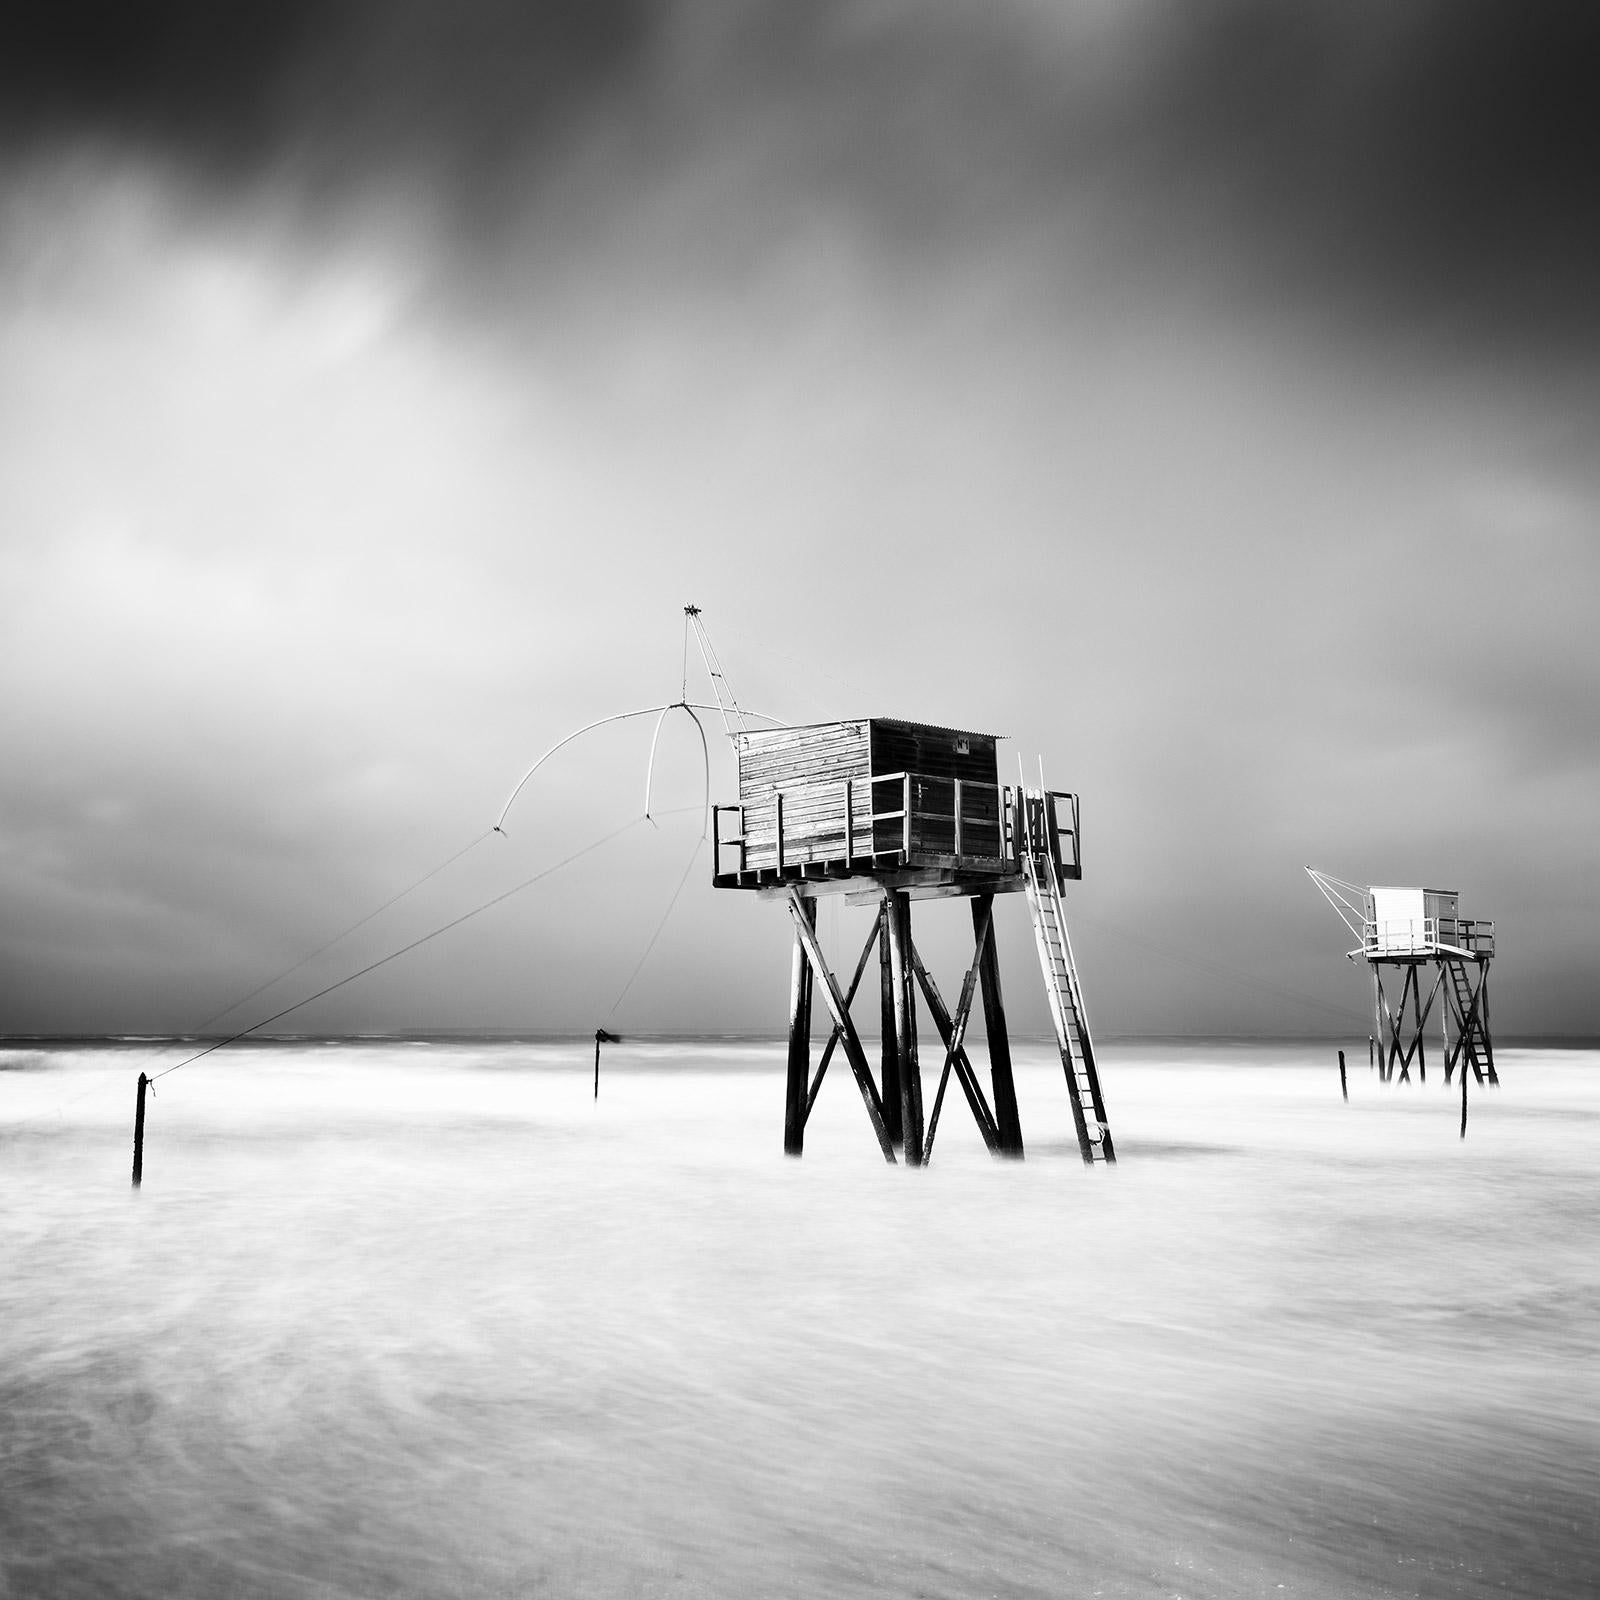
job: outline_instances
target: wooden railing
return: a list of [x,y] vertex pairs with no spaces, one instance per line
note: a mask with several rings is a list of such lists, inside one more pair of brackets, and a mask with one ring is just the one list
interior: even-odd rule
[[[871,864],[872,858],[930,856],[999,863],[1007,860],[1011,791],[992,784],[899,771],[863,779],[845,779],[782,790],[754,805],[720,805],[713,808],[714,869],[717,875],[822,862]],[[737,848],[737,860],[727,853]]]
[[1366,956],[1405,955],[1428,955],[1444,949],[1464,950],[1473,955],[1488,957],[1494,956],[1494,925],[1492,920],[1425,917],[1416,919],[1365,919],[1363,926],[1363,949]]
[[1026,792],[1009,788],[1005,790],[1007,823],[1004,845],[1007,858],[1015,858],[1020,840],[1023,848],[1048,858],[1059,880],[1081,879],[1079,798],[1076,794],[1063,791]]

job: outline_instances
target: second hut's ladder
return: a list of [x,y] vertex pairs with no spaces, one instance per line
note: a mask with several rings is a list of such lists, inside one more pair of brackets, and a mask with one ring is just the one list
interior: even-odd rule
[[1069,1088],[1076,1130],[1084,1163],[1115,1162],[1115,1153],[1096,1068],[1094,1051],[1063,908],[1051,795],[1020,795],[1017,843],[1040,961],[1062,1063]]
[[[1483,1081],[1486,1067],[1489,1083],[1497,1084],[1492,1055],[1487,1049],[1486,1031],[1481,1013],[1473,1007],[1473,986],[1464,960],[1447,958],[1443,963],[1449,981],[1460,1037],[1458,1047],[1463,1073],[1470,1066],[1479,1081]],[[1466,1026],[1470,1017],[1471,1027]]]

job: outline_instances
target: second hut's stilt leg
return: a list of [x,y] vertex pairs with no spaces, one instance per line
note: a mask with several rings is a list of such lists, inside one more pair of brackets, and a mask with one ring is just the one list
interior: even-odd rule
[[[802,1155],[809,1083],[811,1000],[813,976],[803,944],[797,932],[793,956],[790,1005],[790,1022],[785,1105],[784,1150],[789,1156]],[[810,926],[815,926],[816,902],[804,901],[804,912]]]
[[915,1006],[910,955],[910,900],[903,891],[889,891],[891,974],[893,983],[898,1063],[900,1078],[904,1154],[907,1165],[920,1165],[924,1146],[924,1125],[919,1065],[915,1027]]
[[1343,1101],[1348,1102],[1348,1096],[1345,1053],[1341,1048],[1338,1053],[1339,1071]]
[[1416,1044],[1419,1083],[1426,1083],[1425,1050],[1425,1020],[1420,993],[1420,984],[1417,967],[1413,967],[1413,993],[1414,1013],[1416,1020]]
[[1385,1028],[1385,1007],[1379,966],[1374,962],[1371,969],[1374,981],[1374,996],[1378,1069],[1380,1083],[1387,1082],[1388,1076],[1387,1048]]
[[[980,959],[980,987],[988,1041],[995,1119],[999,1137],[998,1154],[1022,1159],[1024,1150],[1001,983],[994,931],[992,925]],[[987,908],[992,907],[992,896],[979,896],[972,899],[972,915],[975,933],[982,924]]]

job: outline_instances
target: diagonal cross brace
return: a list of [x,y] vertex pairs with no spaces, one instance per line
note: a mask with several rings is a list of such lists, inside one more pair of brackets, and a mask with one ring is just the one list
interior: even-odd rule
[[824,999],[832,1015],[885,1159],[892,1165],[896,1160],[885,1124],[881,1102],[847,1004],[827,963],[804,909],[798,889],[790,888],[787,903],[803,949],[814,973],[821,982]]
[[933,979],[913,945],[911,951],[914,971],[946,1050],[945,1062],[926,1140],[926,1151],[931,1151],[941,1105],[950,1071],[954,1068],[986,1146],[992,1152],[998,1150],[1000,1141],[997,1125],[964,1047],[964,1037],[978,980],[984,947],[991,934],[992,915],[985,918],[981,935],[977,938],[974,960],[965,977],[955,1017],[951,1016]]
[[[1420,1002],[1420,985],[1415,978],[1417,968],[1413,967],[1412,998],[1418,1005],[1415,1037],[1404,1053],[1401,1063],[1401,1081],[1409,1081],[1409,1066],[1414,1054],[1418,1058],[1421,1071],[1421,1053],[1425,1028],[1435,1000],[1439,993],[1445,977],[1445,970],[1442,963],[1425,1004]],[[1404,992],[1401,1001],[1401,1021],[1404,1013]]]
[[1393,1079],[1397,1061],[1400,1067],[1400,1082],[1409,1082],[1409,1068],[1410,1054],[1405,1052],[1403,1060],[1400,1041],[1404,1015],[1416,969],[1414,965],[1406,967],[1402,982],[1402,987],[1397,1011],[1390,1011],[1386,996],[1383,1001],[1383,1008],[1389,1027],[1389,1045],[1386,1059],[1388,1076]]
[[[844,1003],[847,1009],[852,1003],[863,977],[869,958],[874,952],[878,941],[884,914],[881,904],[850,984],[844,996]],[[835,1023],[822,1055],[806,1101],[805,1116],[808,1120],[830,1061],[842,1035],[839,1025]]]

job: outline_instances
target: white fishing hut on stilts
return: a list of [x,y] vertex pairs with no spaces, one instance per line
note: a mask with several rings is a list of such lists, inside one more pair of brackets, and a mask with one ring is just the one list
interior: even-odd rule
[[[992,921],[996,895],[1026,893],[1083,1160],[1113,1162],[1115,1155],[1062,903],[1064,882],[1081,877],[1078,799],[1070,793],[999,784],[995,736],[881,717],[734,733],[739,765],[740,801],[714,807],[713,885],[785,901],[795,926],[784,1132],[786,1153],[802,1154],[805,1125],[835,1049],[843,1048],[886,1160],[920,1165],[930,1158],[948,1080],[954,1073],[991,1153],[1021,1158],[1023,1147]],[[911,902],[948,897],[970,898],[975,950],[954,1010],[948,1008],[912,940]],[[817,901],[830,893],[877,907],[877,918],[846,986],[828,967],[815,932]],[[849,1010],[876,949],[883,1051],[876,1082]],[[933,1106],[925,1124],[916,1013],[919,989],[943,1045],[943,1064]],[[992,1108],[967,1052],[965,1040],[973,1000],[981,992],[989,1046]],[[810,1065],[812,1003],[818,985],[834,1026],[813,1077]]]
[[[1458,1060],[1482,1083],[1497,1084],[1490,1029],[1487,978],[1496,947],[1493,921],[1460,917],[1457,891],[1406,887],[1353,885],[1308,867],[1306,871],[1360,943],[1346,958],[1366,960],[1373,976],[1376,1062],[1381,1082],[1409,1081],[1409,1068],[1415,1059],[1420,1080],[1425,1081],[1424,1030],[1437,996],[1444,995],[1443,1030],[1445,1081],[1448,1085]],[[1426,1001],[1421,994],[1423,974],[1433,973]]]

